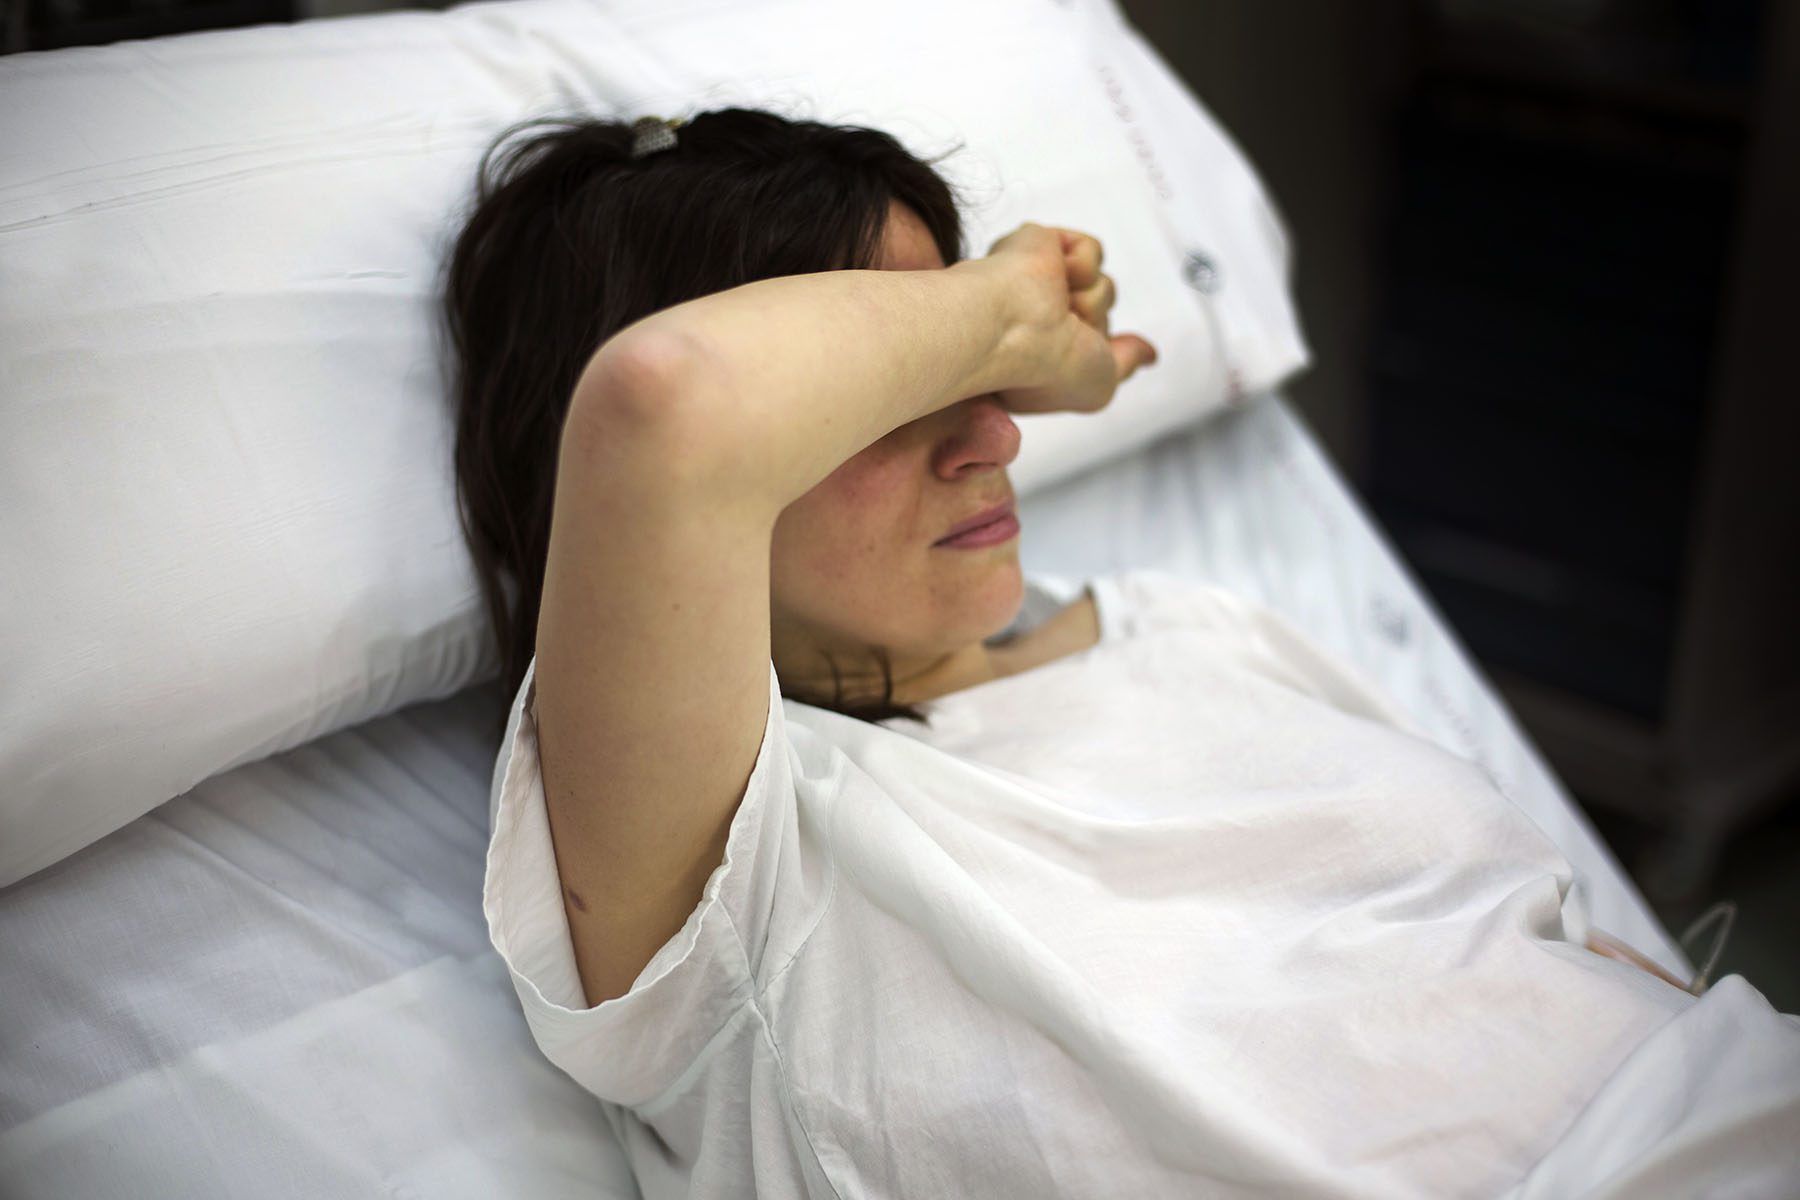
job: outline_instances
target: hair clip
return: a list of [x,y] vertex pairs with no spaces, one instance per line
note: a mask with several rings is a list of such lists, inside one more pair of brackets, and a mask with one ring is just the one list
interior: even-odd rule
[[634,136],[629,156],[633,161],[664,150],[674,148],[677,144],[675,129],[684,122],[680,120],[670,120],[655,116],[645,116],[634,121],[632,127]]

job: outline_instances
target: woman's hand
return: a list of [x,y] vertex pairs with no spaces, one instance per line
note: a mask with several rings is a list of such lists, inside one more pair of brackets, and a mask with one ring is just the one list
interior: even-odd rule
[[1004,273],[1016,316],[1016,350],[1022,381],[994,393],[1012,413],[1067,411],[1094,412],[1107,406],[1120,383],[1141,367],[1156,362],[1158,352],[1148,340],[1137,334],[1110,335],[1109,314],[1117,297],[1114,281],[1100,270],[1104,249],[1095,237],[1076,231],[1027,222],[997,241],[979,265]]

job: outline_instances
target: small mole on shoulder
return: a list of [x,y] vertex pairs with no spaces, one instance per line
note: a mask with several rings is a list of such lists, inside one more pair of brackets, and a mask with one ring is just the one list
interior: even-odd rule
[[578,912],[585,913],[588,911],[585,903],[576,891],[571,888],[565,888],[565,894],[568,900]]

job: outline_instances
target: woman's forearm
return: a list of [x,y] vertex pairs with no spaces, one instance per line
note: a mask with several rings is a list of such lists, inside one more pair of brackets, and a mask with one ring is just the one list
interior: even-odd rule
[[[622,330],[598,351],[576,394],[585,404],[612,404],[606,392],[635,391],[639,420],[678,424],[671,441],[688,457],[720,456],[705,466],[715,483],[766,489],[775,511],[803,494],[847,459],[891,430],[959,400],[1031,382],[1016,336],[1004,274],[974,259],[942,270],[842,270],[761,280],[663,309]],[[630,390],[606,385],[623,377],[641,381]],[[619,359],[639,361],[620,370]]]

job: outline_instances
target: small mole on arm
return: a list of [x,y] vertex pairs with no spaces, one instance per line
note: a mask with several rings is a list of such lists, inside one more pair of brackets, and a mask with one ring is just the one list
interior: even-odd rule
[[571,888],[566,888],[565,893],[569,901],[578,912],[587,913],[587,906],[580,896]]

